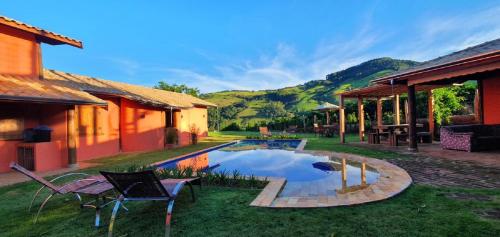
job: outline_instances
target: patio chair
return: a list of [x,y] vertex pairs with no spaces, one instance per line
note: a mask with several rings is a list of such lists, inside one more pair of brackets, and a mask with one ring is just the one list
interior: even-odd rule
[[[44,188],[50,189],[51,193],[50,195],[46,197],[40,206],[34,219],[35,224],[42,210],[47,203],[53,196],[58,195],[74,194],[79,202],[81,208],[86,207],[91,207],[96,208],[96,226],[99,222],[99,209],[104,206],[98,204],[94,205],[89,205],[89,203],[84,203],[80,194],[91,194],[84,191],[80,193],[79,191],[85,189],[89,189],[93,185],[107,183],[103,176],[90,176],[84,173],[68,173],[57,177],[49,181],[26,169],[15,162],[10,162],[10,168],[25,175],[34,180],[43,186],[37,191],[33,197],[29,206],[28,210],[30,212],[35,200]],[[71,176],[83,176],[86,178],[74,180],[60,186],[53,183],[59,179],[68,177]],[[108,190],[103,190],[103,188],[107,188],[102,186],[99,187],[102,192],[112,190],[112,187],[108,187]],[[97,199],[99,200],[101,192],[97,195]]]
[[167,212],[165,224],[165,236],[170,236],[170,225],[174,202],[178,194],[184,185],[187,183],[190,189],[193,203],[195,200],[195,196],[192,184],[195,181],[200,181],[199,178],[177,179],[169,179],[159,180],[152,170],[146,170],[146,171],[127,173],[114,173],[101,171],[100,173],[121,193],[113,209],[108,232],[108,236],[112,237],[113,233],[113,228],[117,213],[120,207],[124,202],[131,201],[163,201],[167,202]]
[[268,128],[266,127],[259,127],[259,131],[261,136],[266,137],[268,137],[272,136],[272,135]]

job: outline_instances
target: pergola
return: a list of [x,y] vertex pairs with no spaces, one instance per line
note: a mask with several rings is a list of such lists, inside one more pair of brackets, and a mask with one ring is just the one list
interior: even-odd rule
[[331,111],[335,111],[339,109],[339,106],[326,102],[322,104],[317,106],[314,110],[318,111],[325,112],[326,116],[326,124],[329,125],[330,125],[330,116],[329,112]]
[[[476,80],[478,85],[476,93],[478,97],[477,102],[479,108],[477,109],[480,123],[484,123],[484,93],[487,92],[491,94],[490,98],[495,98],[500,99],[500,96],[494,94],[496,90],[486,90],[483,87],[483,80],[493,85],[500,80],[500,39],[498,39],[448,55],[429,61],[419,66],[394,74],[379,79],[373,80],[371,86],[340,93],[339,115],[340,119],[340,138],[342,143],[345,143],[345,114],[344,99],[358,99],[359,129],[360,140],[363,141],[365,136],[363,99],[373,99],[377,100],[377,124],[382,126],[382,100],[387,99],[392,99],[394,107],[395,123],[400,125],[399,106],[399,96],[407,92],[408,100],[407,118],[409,141],[409,149],[417,151],[416,110],[416,91],[425,91],[429,94],[428,99],[429,129],[432,135],[434,128],[432,89],[449,86],[455,83],[462,83],[469,80]],[[500,119],[496,114],[496,108],[488,108],[490,119],[491,122],[500,121]]]

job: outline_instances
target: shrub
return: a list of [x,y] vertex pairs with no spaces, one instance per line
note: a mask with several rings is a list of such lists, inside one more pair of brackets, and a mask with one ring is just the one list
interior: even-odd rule
[[132,165],[126,169],[118,172],[138,172],[146,170],[153,170],[159,179],[176,178],[174,179],[185,178],[200,177],[202,181],[203,185],[214,186],[235,187],[240,188],[244,188],[261,189],[265,187],[268,182],[267,178],[262,180],[253,175],[247,176],[242,175],[236,170],[230,172],[226,170],[216,171],[196,171],[189,167],[181,169],[176,168],[174,169],[167,169],[157,168],[153,166],[146,166]]

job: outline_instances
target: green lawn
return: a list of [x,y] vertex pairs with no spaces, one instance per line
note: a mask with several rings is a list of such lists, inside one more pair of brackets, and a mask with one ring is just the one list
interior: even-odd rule
[[[408,189],[396,197],[380,202],[350,207],[307,209],[271,209],[250,207],[249,203],[255,198],[259,190],[213,187],[207,187],[201,190],[196,189],[198,197],[197,203],[191,203],[186,189],[177,200],[174,210],[172,236],[500,236],[500,222],[479,217],[474,211],[500,207],[500,190],[440,188],[418,185],[413,185]],[[42,214],[38,224],[33,226],[27,208],[30,197],[39,186],[32,181],[7,187],[0,188],[0,236],[106,236],[107,228],[94,229],[92,224],[94,213],[89,209],[80,210],[75,200],[71,196],[54,198]],[[116,227],[116,236],[161,236],[163,232],[165,204],[160,202],[128,203],[129,212],[120,212]],[[119,156],[108,159],[94,161],[100,166],[84,171],[93,173],[103,169],[122,169],[133,164],[147,164],[236,139],[251,133],[213,133],[210,138],[197,145],[161,152]],[[338,139],[321,138],[306,135],[309,142],[305,149],[332,150],[360,154],[372,157],[389,159],[398,155],[394,153],[375,151],[338,144]],[[460,201],[448,198],[446,193],[457,193],[482,194],[491,197],[491,201]],[[111,208],[107,207],[103,212],[103,222],[107,224]],[[356,139],[355,135],[347,139]]]

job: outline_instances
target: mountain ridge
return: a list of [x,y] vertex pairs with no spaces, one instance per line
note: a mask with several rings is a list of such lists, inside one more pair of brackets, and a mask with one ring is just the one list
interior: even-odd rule
[[397,71],[408,69],[421,63],[409,60],[395,59],[387,57],[383,57],[366,61],[357,65],[335,72],[326,75],[324,80],[312,80],[300,85],[268,90],[258,90],[254,91],[246,90],[229,90],[204,94],[200,97],[208,101],[218,104],[221,109],[221,115],[222,119],[230,120],[242,124],[254,123],[269,120],[259,112],[264,105],[273,102],[279,102],[283,103],[286,110],[295,112],[304,111],[309,111],[321,103],[327,102],[332,103],[337,103],[334,93],[340,88],[346,87],[357,88],[369,85],[369,81],[381,77],[386,76]]

